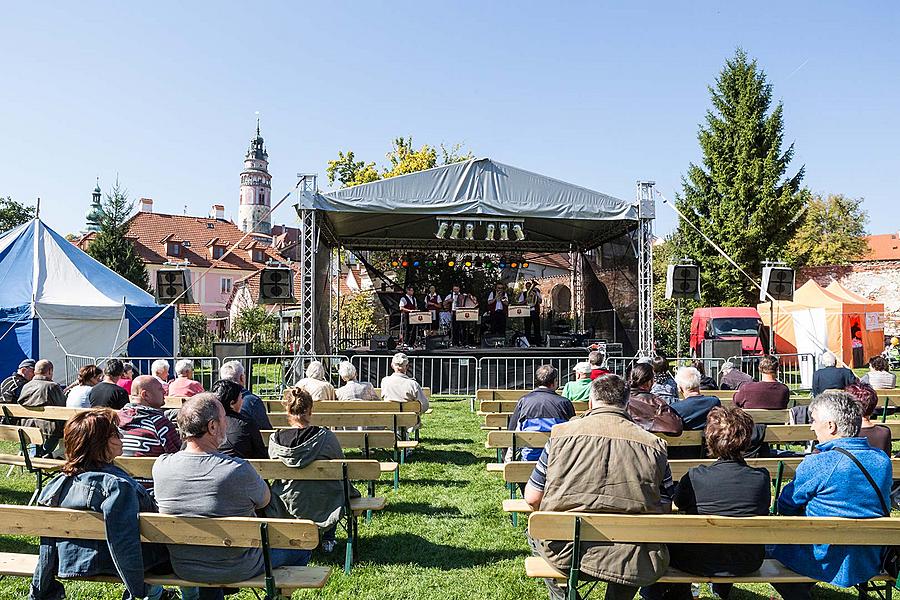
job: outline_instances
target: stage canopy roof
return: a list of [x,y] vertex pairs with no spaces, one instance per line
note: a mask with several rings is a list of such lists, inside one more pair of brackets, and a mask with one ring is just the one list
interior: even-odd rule
[[[477,252],[541,251],[561,252],[573,249],[589,250],[624,233],[637,225],[638,205],[608,195],[484,158],[479,158],[338,190],[323,192],[303,192],[295,208],[321,211],[320,225],[329,242],[351,249],[392,249]],[[435,238],[440,218],[476,223],[475,240]],[[508,241],[500,241],[499,226],[495,233],[495,241],[485,241],[486,223],[506,220],[523,223],[525,241],[517,241],[511,229]]]

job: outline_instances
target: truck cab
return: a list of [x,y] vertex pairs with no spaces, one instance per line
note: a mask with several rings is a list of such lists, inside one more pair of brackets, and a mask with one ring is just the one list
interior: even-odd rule
[[764,349],[759,337],[759,333],[762,322],[758,311],[751,307],[705,307],[695,309],[692,317],[690,335],[690,347],[692,356],[701,356],[701,348],[704,339],[719,339],[740,340],[743,354],[748,355],[763,355]]

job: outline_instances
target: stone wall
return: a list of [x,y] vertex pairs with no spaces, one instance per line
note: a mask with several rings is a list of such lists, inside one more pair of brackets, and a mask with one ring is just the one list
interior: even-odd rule
[[801,285],[810,279],[814,279],[819,285],[825,287],[834,279],[852,291],[885,305],[885,335],[900,335],[900,261],[870,261],[868,262],[857,262],[844,266],[808,267],[800,270],[797,275],[797,286]]

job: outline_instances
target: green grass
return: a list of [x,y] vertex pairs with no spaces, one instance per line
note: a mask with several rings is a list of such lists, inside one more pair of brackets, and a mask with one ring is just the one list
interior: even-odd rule
[[[399,491],[394,493],[386,477],[377,494],[387,497],[387,509],[375,515],[371,523],[360,522],[360,558],[349,577],[342,572],[343,544],[339,544],[333,555],[314,554],[312,563],[330,565],[335,569],[324,591],[297,591],[293,598],[424,600],[487,599],[536,600],[548,597],[542,583],[524,577],[524,559],[528,554],[522,523],[515,530],[500,506],[506,495],[500,476],[486,473],[485,464],[495,459],[494,452],[484,448],[485,434],[480,429],[480,419],[468,411],[468,401],[436,401],[433,413],[425,418],[421,446],[401,469],[402,479]],[[10,478],[0,478],[0,503],[25,504],[33,489],[33,477],[16,472]],[[119,600],[122,586],[75,582],[65,583],[69,599]],[[17,578],[0,580],[0,600],[27,598],[28,580]],[[0,551],[37,553],[37,539],[0,536]],[[739,586],[731,597],[736,600],[765,599],[775,595],[768,585]],[[820,585],[816,598],[848,600],[856,597],[855,590],[838,590]],[[229,598],[253,599],[251,590]],[[603,598],[599,589],[590,597]],[[709,597],[709,589],[704,587],[702,596]],[[2,451],[12,450],[5,444]]]

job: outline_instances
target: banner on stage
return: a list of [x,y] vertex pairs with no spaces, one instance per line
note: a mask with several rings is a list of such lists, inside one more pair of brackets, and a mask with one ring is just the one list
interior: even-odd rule
[[530,309],[528,305],[510,305],[508,309],[508,316],[511,318],[526,318],[530,316]]
[[409,321],[411,325],[417,325],[432,324],[432,315],[430,311],[413,311],[409,313]]
[[467,309],[463,308],[461,309],[456,309],[456,320],[459,322],[474,322],[478,321],[478,309]]

